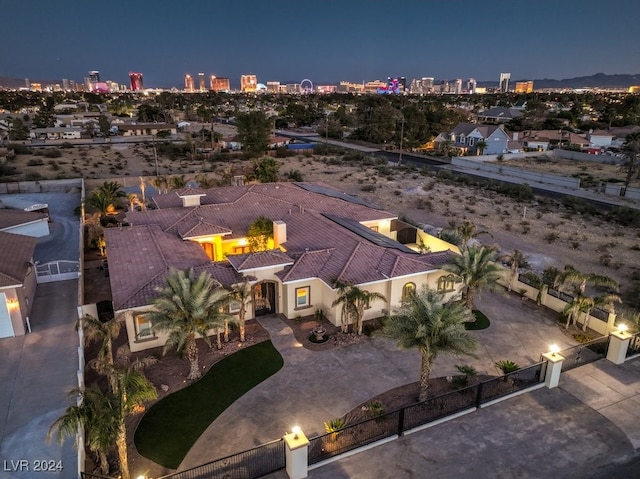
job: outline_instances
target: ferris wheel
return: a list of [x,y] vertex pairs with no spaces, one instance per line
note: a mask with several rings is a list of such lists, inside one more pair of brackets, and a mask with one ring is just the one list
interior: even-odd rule
[[300,84],[300,91],[303,93],[313,93],[313,84],[311,80],[309,79],[303,79]]

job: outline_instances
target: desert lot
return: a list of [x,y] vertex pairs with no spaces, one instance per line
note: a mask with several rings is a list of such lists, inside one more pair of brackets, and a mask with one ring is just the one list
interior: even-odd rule
[[[608,275],[616,279],[627,289],[640,278],[640,228],[624,227],[605,221],[601,216],[583,215],[566,208],[559,202],[544,198],[519,202],[507,196],[479,187],[440,178],[433,172],[358,161],[342,161],[341,155],[321,156],[307,153],[278,159],[282,178],[293,169],[299,171],[305,181],[322,182],[365,199],[416,223],[440,228],[470,220],[478,230],[490,233],[477,238],[485,243],[497,243],[505,253],[517,248],[526,254],[533,268],[540,271],[551,264],[560,268],[569,263],[582,271]],[[150,185],[156,168],[153,144],[115,144],[109,144],[58,149],[60,157],[47,158],[47,149],[34,149],[32,154],[20,154],[10,162],[23,179],[50,179],[84,176],[88,191],[105,179],[116,179],[131,189],[140,183],[140,176],[145,177]],[[252,160],[243,160],[240,155],[225,155],[217,159],[169,159],[169,154],[162,152],[157,154],[159,175],[182,175],[191,180],[203,173],[222,184],[225,171],[251,170]],[[570,176],[588,175],[597,180],[623,179],[623,174],[617,165],[586,163],[573,161],[541,159],[509,162],[505,164]]]

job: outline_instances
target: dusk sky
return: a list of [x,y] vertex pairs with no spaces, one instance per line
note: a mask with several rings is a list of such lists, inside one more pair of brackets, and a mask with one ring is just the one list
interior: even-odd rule
[[3,44],[0,59],[0,76],[53,80],[68,78],[81,82],[89,70],[99,70],[102,79],[126,83],[129,70],[143,72],[145,87],[183,87],[183,74],[202,72],[228,78],[236,85],[241,74],[256,73],[259,82],[275,81],[288,82],[310,78],[314,83],[384,79],[389,76],[432,77],[437,79],[475,78],[479,81],[497,81],[501,72],[510,72],[512,80],[552,78],[560,79],[599,73],[640,73],[640,44],[637,33],[640,27],[640,11],[637,0],[494,0],[489,2],[433,0],[384,1],[380,0],[324,0],[308,1],[260,0],[102,1],[2,0],[0,4]]

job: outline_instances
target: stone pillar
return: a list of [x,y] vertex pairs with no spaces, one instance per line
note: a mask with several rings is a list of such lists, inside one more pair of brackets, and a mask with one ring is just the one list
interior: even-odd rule
[[609,345],[607,355],[607,359],[615,364],[620,364],[624,363],[632,335],[626,331],[617,330],[609,334]]
[[290,479],[302,479],[308,477],[308,451],[309,441],[303,432],[299,430],[284,436],[285,448],[286,471]]
[[554,388],[558,386],[561,371],[563,362],[566,359],[558,353],[547,352],[542,355],[545,360],[547,360],[547,365],[545,373],[545,386],[548,388]]

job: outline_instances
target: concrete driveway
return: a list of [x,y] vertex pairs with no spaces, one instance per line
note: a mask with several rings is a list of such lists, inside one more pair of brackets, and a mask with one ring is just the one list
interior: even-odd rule
[[[68,478],[77,476],[77,455],[73,446],[73,438],[68,439],[62,447],[55,442],[47,443],[45,438],[50,426],[74,400],[67,393],[77,385],[78,352],[78,337],[74,330],[77,299],[77,279],[63,282],[40,284],[37,289],[30,318],[33,332],[24,336],[0,339],[0,478],[19,479]],[[35,471],[36,461],[62,461],[63,470],[51,472]],[[19,461],[26,461],[27,468],[20,471],[10,470]]]
[[[241,397],[209,426],[182,462],[180,469],[186,469],[233,453],[242,451],[280,437],[294,425],[299,425],[309,437],[324,433],[323,422],[342,415],[374,396],[395,387],[417,381],[419,377],[420,359],[418,351],[400,351],[391,340],[379,336],[364,342],[326,351],[316,352],[305,349],[296,341],[290,328],[276,317],[265,317],[258,320],[268,330],[275,346],[284,358],[285,364],[280,371]],[[475,366],[480,373],[497,374],[494,362],[501,359],[509,359],[524,366],[538,361],[542,353],[553,343],[565,348],[575,343],[561,332],[553,318],[557,314],[537,307],[533,302],[524,302],[518,296],[487,293],[476,304],[492,321],[491,328],[475,332],[480,344],[476,358],[457,358],[444,354],[437,358],[432,373],[433,378],[456,373],[455,364],[469,364]]]

